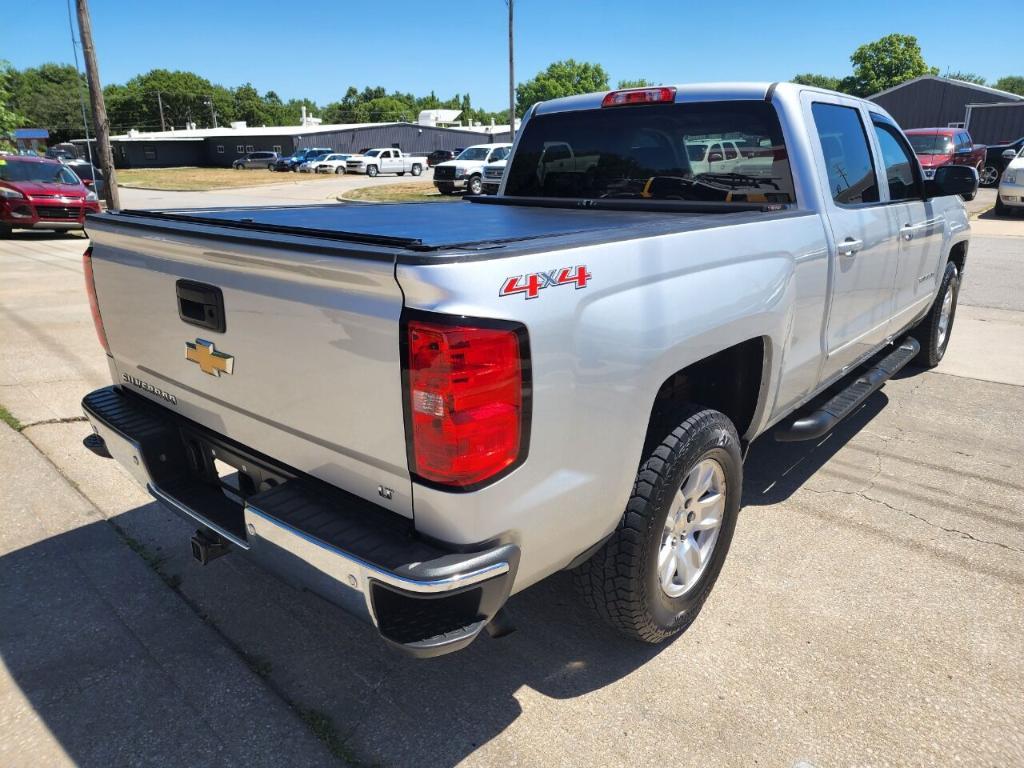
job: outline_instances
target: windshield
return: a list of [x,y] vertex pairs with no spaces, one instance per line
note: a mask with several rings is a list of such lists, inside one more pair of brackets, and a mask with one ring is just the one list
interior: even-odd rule
[[0,159],[0,180],[12,182],[29,182],[74,185],[80,185],[81,181],[74,173],[65,166],[57,163],[27,162],[15,160],[6,160]]
[[[506,196],[577,198],[625,198],[692,201],[793,203],[796,199],[788,157],[776,110],[764,101],[726,101],[690,104],[662,104],[584,110],[536,116],[527,123],[507,171]],[[721,149],[726,138],[730,143],[728,153]]]
[[943,155],[950,154],[953,150],[953,145],[951,137],[943,135],[930,134],[922,135],[914,135],[912,134],[907,136],[915,153],[919,155]]
[[380,154],[381,150],[375,149],[374,150],[370,150],[365,153],[365,156],[372,157],[376,157]]
[[458,155],[457,160],[472,161],[482,161],[486,160],[490,149],[486,147],[472,147],[464,150]]

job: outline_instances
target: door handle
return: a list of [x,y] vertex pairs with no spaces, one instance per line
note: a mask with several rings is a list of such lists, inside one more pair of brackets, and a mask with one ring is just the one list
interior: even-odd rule
[[909,224],[905,224],[901,231],[903,240],[908,241],[912,240],[914,235],[914,231],[916,228]]
[[863,241],[858,239],[847,237],[840,245],[839,243],[838,251],[841,256],[852,257],[863,247]]

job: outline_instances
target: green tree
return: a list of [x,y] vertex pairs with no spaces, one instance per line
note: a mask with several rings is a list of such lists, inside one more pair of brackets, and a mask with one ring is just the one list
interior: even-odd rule
[[193,121],[200,128],[213,127],[213,112],[216,112],[218,124],[223,125],[235,119],[235,96],[232,91],[192,72],[157,69],[134,77],[122,85],[111,85],[104,90],[110,122],[114,132],[123,132],[133,128],[145,131],[157,131],[161,129],[160,104],[162,100],[165,126],[180,128]]
[[11,92],[10,85],[14,75],[14,70],[6,60],[0,60],[0,151],[7,150],[13,150],[15,146],[11,134],[15,128],[19,127],[24,120],[11,104]]
[[979,85],[986,85],[986,78],[975,73],[956,71],[947,71],[943,76],[943,77]]
[[926,65],[916,36],[894,33],[858,47],[850,57],[853,67],[853,75],[840,83],[855,95],[866,97],[924,75],[938,74],[938,69]]
[[644,78],[638,78],[636,79],[631,79],[619,80],[616,87],[618,89],[640,88],[654,86],[654,83]]
[[835,91],[840,90],[841,82],[840,78],[832,76],[813,73],[803,73],[793,76],[792,82],[799,84],[822,88]]
[[7,83],[10,92],[9,107],[21,115],[26,127],[45,128],[50,132],[50,140],[54,143],[84,136],[84,130],[81,108],[81,99],[85,82],[72,65],[47,63],[40,66],[23,70],[8,70]]
[[516,88],[517,114],[522,117],[528,108],[538,102],[551,99],[609,89],[608,74],[601,65],[568,59],[550,64],[548,68],[526,82],[518,84]]
[[267,103],[251,83],[246,83],[233,90],[233,112],[235,120],[246,121],[249,126],[256,126],[272,124],[273,120],[268,120],[269,109],[267,109]]
[[1005,76],[997,80],[993,85],[994,88],[1016,94],[1020,95],[1024,95],[1024,76]]

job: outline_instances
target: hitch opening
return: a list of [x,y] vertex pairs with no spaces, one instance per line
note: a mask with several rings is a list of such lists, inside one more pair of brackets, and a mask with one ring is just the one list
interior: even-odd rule
[[193,558],[203,565],[207,564],[211,561],[229,553],[230,545],[228,541],[217,534],[198,529],[190,541]]

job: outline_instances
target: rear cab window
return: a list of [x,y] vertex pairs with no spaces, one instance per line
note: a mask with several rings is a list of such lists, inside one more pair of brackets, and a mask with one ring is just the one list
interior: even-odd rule
[[816,130],[821,146],[829,187],[833,200],[840,205],[856,205],[879,202],[879,189],[865,128],[857,108],[821,102],[813,102],[811,108]]
[[[583,199],[605,198],[747,203],[760,202],[788,204],[797,202],[791,170],[778,116],[773,105],[763,101],[741,100],[700,103],[645,104],[535,115],[526,124],[506,175],[505,196]],[[712,151],[722,155],[722,145],[728,141],[749,149],[725,163],[708,163]]]

